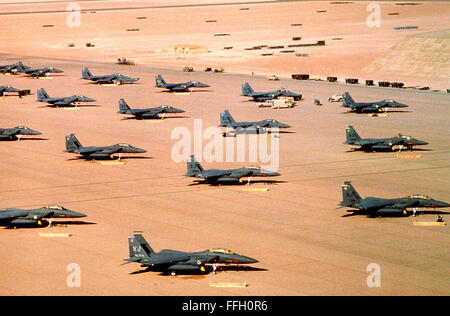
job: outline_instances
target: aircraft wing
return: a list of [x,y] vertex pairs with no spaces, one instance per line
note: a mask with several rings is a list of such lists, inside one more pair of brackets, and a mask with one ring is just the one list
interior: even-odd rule
[[7,210],[0,212],[0,220],[14,219],[20,217],[26,216],[29,213],[26,211],[12,211],[15,209],[7,209]]
[[244,177],[248,176],[252,174],[252,171],[248,170],[244,170],[240,171],[234,171],[228,175],[224,176],[224,178],[234,178],[238,180]]
[[184,262],[189,260],[191,256],[187,253],[179,252],[174,252],[170,251],[170,252],[161,251],[160,253],[154,253],[150,258],[149,263],[152,265],[168,265],[179,262]]
[[30,213],[25,217],[24,218],[30,219],[39,220],[46,217],[50,217],[55,213],[52,211],[46,211],[48,212],[43,212],[38,214],[34,214]]
[[115,75],[110,75],[108,76],[107,76],[94,80],[98,83],[108,83],[117,78],[116,77]]
[[75,100],[62,100],[58,101],[52,104],[58,106],[60,106],[69,105]]
[[171,90],[176,91],[186,91],[190,86],[189,84],[189,86],[185,84],[181,84],[179,85],[178,85],[174,87],[171,88]]
[[96,154],[109,155],[113,154],[117,152],[117,149],[106,149],[102,150],[95,152]]
[[8,136],[8,137],[16,134],[18,132],[13,130],[13,129],[5,129],[1,131],[1,135],[4,136]]

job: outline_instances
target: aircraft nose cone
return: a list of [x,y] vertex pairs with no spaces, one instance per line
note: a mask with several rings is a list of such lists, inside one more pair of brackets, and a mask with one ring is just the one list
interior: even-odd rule
[[66,217],[71,218],[80,218],[88,216],[82,213],[69,210],[65,210],[65,213]]
[[239,258],[239,263],[249,264],[254,263],[260,262],[259,261],[255,259],[250,257],[244,256],[241,255]]
[[267,170],[262,170],[262,174],[265,176],[279,176],[282,174],[273,171]]
[[441,208],[446,207],[450,207],[450,204],[447,203],[442,201],[434,201],[433,205],[434,204],[437,207]]
[[32,135],[41,135],[42,133],[38,131],[32,130],[31,130],[28,132]]
[[415,139],[415,141],[414,139],[415,144],[420,145],[425,145],[430,144],[428,142],[420,140]]
[[134,148],[135,152],[138,153],[146,153],[147,151],[147,150],[139,148]]

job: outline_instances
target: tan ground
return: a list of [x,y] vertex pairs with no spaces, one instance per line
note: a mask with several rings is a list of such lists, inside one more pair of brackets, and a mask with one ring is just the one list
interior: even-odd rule
[[[71,9],[68,2],[58,1],[33,4],[0,4],[2,23],[0,51],[6,53],[109,62],[115,62],[117,58],[129,58],[142,65],[165,66],[179,68],[189,65],[201,70],[207,67],[224,68],[226,72],[270,74],[274,73],[288,77],[293,73],[307,73],[316,78],[336,76],[342,81],[346,78],[371,79],[377,81],[402,81],[407,86],[429,86],[433,89],[448,89],[449,71],[429,75],[428,70],[429,65],[423,63],[414,75],[410,73],[411,66],[405,59],[404,68],[385,67],[385,72],[371,72],[371,65],[407,36],[447,29],[450,6],[447,2],[421,2],[417,5],[399,5],[394,2],[378,2],[380,10],[380,27],[369,27],[367,21],[373,10],[367,7],[371,2],[360,1],[339,3],[325,2],[272,2],[252,4],[250,0],[244,4],[211,5],[221,0],[200,2],[210,5],[197,7],[198,1],[179,1],[167,3],[159,1],[79,1],[81,12],[79,20],[67,11]],[[169,52],[172,45],[205,45],[211,52],[200,54],[177,54]],[[283,46],[294,53],[281,53],[282,49],[244,50],[258,45]],[[326,46],[287,48],[288,44],[313,43],[324,39]],[[439,53],[450,58],[450,43]],[[419,29],[393,30],[402,26],[418,26]],[[304,54],[309,57],[295,57],[296,53]],[[299,42],[291,39],[298,36],[303,37]],[[86,48],[86,43],[93,43],[95,47]],[[261,56],[262,53],[273,53],[273,56]],[[228,34],[228,36],[214,36],[218,34]],[[75,47],[67,47],[71,42]],[[224,50],[225,46],[234,48]],[[298,27],[291,24],[303,24]],[[42,25],[54,25],[49,28]],[[223,1],[230,3],[238,1]]]
[[[5,295],[450,295],[448,227],[413,227],[414,218],[372,219],[358,216],[344,217],[345,209],[337,210],[343,181],[351,180],[361,196],[399,197],[418,192],[449,202],[449,103],[447,94],[286,80],[274,83],[257,76],[232,74],[186,73],[176,70],[138,66],[132,67],[68,59],[87,59],[91,57],[85,48],[79,56],[50,48],[58,43],[63,47],[68,40],[48,39],[43,48],[30,51],[29,44],[23,41],[0,51],[30,55],[55,56],[48,58],[1,55],[1,65],[19,60],[34,66],[52,65],[63,69],[64,73],[51,79],[35,80],[17,76],[1,76],[1,83],[32,90],[34,94],[20,99],[11,95],[0,100],[0,127],[25,125],[42,132],[41,139],[0,143],[0,209],[11,207],[27,208],[56,204],[88,214],[85,225],[77,224],[38,229],[0,230],[0,294]],[[270,188],[268,192],[243,192],[241,186],[190,186],[192,179],[182,177],[186,170],[185,164],[173,162],[169,151],[177,141],[169,137],[176,126],[193,129],[193,119],[202,119],[203,128],[218,125],[220,111],[228,108],[237,120],[256,120],[274,118],[292,126],[291,133],[282,133],[280,140],[280,182],[268,185],[259,182],[255,187]],[[194,251],[220,246],[259,259],[253,270],[225,271],[215,275],[166,277],[153,272],[130,274],[141,269],[138,265],[119,266],[128,255],[127,236],[134,230],[142,230],[154,250],[166,248]],[[430,142],[418,159],[397,159],[394,153],[370,154],[350,151],[345,144],[345,128],[352,124],[363,137],[387,137],[402,132]],[[96,163],[73,159],[72,155],[64,152],[64,136],[73,132],[86,145],[108,145],[122,141],[147,149],[148,153],[125,160],[125,165],[106,166]],[[386,117],[348,114],[336,103],[329,103],[325,100],[333,94],[349,91],[356,100],[366,101],[390,98],[411,105],[407,113],[391,113]],[[283,86],[304,96],[298,107],[286,110],[260,108],[240,95],[243,81],[249,81],[256,90],[267,91]],[[169,118],[158,123],[145,121],[125,120],[117,113],[119,100],[122,96],[133,108],[167,104],[187,110],[180,118]],[[97,99],[96,106],[86,106],[76,110],[50,109],[35,101],[35,90],[43,86],[52,97],[81,93]],[[89,66],[93,74],[119,72],[141,78],[138,84],[105,88],[80,80],[82,66]],[[190,94],[172,95],[154,87],[154,75],[161,73],[169,83],[194,79],[210,84],[212,88]],[[368,288],[366,281],[370,273],[365,270],[371,262],[381,266],[381,288]],[[69,288],[66,283],[70,262],[81,266],[81,288]],[[247,288],[211,288],[208,282],[238,282],[248,281]],[[43,238],[38,232],[70,232],[69,238]],[[239,167],[246,163],[203,163],[206,168]],[[133,12],[132,18],[146,15],[155,19],[161,11]],[[35,25],[58,23],[45,21],[44,15],[32,15]],[[436,214],[417,217],[421,221],[435,221]],[[316,97],[324,103],[320,108],[312,104]],[[97,56],[99,61],[112,60],[115,54],[106,57]],[[217,15],[202,14],[205,21]],[[415,8],[396,7],[397,11]],[[233,32],[228,28],[219,33]],[[38,42],[38,34],[32,40]]]

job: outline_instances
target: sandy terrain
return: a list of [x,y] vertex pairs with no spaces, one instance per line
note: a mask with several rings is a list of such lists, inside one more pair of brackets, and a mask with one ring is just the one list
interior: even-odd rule
[[[66,18],[56,13],[50,23],[45,14],[4,16],[0,19],[23,19],[19,29],[21,41],[7,47],[1,42],[0,65],[22,60],[26,65],[39,66],[51,65],[63,69],[64,73],[51,79],[34,80],[19,76],[0,76],[0,83],[31,90],[33,95],[21,98],[10,96],[0,99],[0,127],[25,125],[44,133],[36,139],[0,143],[0,210],[8,207],[29,208],[58,204],[89,215],[82,222],[49,228],[7,230],[0,228],[0,295],[357,295],[450,295],[448,227],[413,227],[414,218],[391,218],[373,219],[359,216],[343,217],[345,209],[335,210],[341,198],[341,184],[349,179],[362,196],[397,197],[418,193],[449,202],[449,98],[445,93],[290,80],[272,82],[262,77],[243,74],[186,73],[168,68],[175,65],[173,57],[161,55],[161,67],[124,66],[107,63],[117,57],[129,57],[138,61],[151,60],[153,52],[141,57],[140,49],[156,50],[181,41],[183,28],[190,40],[195,28],[180,21],[181,26],[174,26],[164,41],[161,10],[147,11],[124,11],[122,18],[138,22],[135,16],[147,16],[146,23],[152,22],[155,39],[136,49],[137,35],[129,54],[118,55],[121,50],[106,49],[100,54],[103,41],[96,28],[102,21],[118,28],[104,28],[112,47],[120,41],[120,30],[141,25],[117,22],[116,11],[84,14],[94,24],[91,34],[65,29],[71,35],[54,32]],[[273,118],[292,126],[289,133],[280,134],[280,177],[273,184],[255,183],[252,187],[270,189],[265,192],[246,192],[239,186],[192,185],[192,179],[183,177],[186,163],[172,160],[171,150],[178,141],[170,137],[175,128],[186,127],[194,134],[194,119],[201,119],[203,129],[219,124],[219,112],[228,109],[237,120],[257,120]],[[127,236],[134,230],[142,230],[153,249],[203,250],[212,247],[224,247],[259,260],[252,268],[241,270],[229,269],[217,274],[169,277],[154,273],[132,273],[143,269],[133,264],[119,266],[128,255]],[[397,159],[395,153],[370,153],[352,152],[343,144],[347,125],[353,125],[362,137],[389,137],[401,132],[430,142],[426,149],[413,152],[421,158]],[[110,165],[80,160],[65,152],[64,136],[74,132],[83,145],[107,145],[123,142],[149,150],[146,154],[131,156],[124,165]],[[337,103],[327,103],[328,96],[349,90],[355,100],[368,101],[389,98],[411,105],[405,113],[389,113],[385,118],[346,113]],[[278,110],[260,107],[240,95],[243,81],[247,81],[258,91],[275,90],[281,86],[303,94],[304,99],[294,109]],[[157,122],[128,120],[117,114],[119,98],[123,98],[134,108],[167,104],[186,110],[183,114]],[[95,105],[72,110],[47,108],[35,101],[37,88],[45,88],[52,97],[81,93],[96,99]],[[82,66],[88,66],[93,74],[121,73],[141,78],[137,84],[111,87],[96,86],[80,79]],[[168,82],[181,82],[193,79],[210,84],[211,88],[189,94],[169,94],[153,86],[155,74],[162,74]],[[367,286],[367,265],[377,263],[381,269],[381,286],[373,288]],[[66,281],[70,274],[66,269],[73,262],[81,267],[81,287],[68,287]],[[248,162],[201,162],[205,168],[235,168]],[[207,7],[208,14],[192,9],[191,17],[204,20],[217,17],[218,7]],[[209,288],[209,282],[244,282],[250,284],[244,288]],[[77,52],[66,48],[68,38],[79,46],[88,39],[96,44],[94,50],[79,47]],[[70,232],[69,238],[43,238],[38,232]],[[54,28],[39,28],[35,35],[26,35],[27,30],[43,24],[55,24]],[[305,21],[307,13],[299,17],[294,14],[286,24]],[[241,6],[222,6],[221,13],[230,14]],[[415,220],[434,221],[437,215],[423,215]],[[235,33],[240,27],[221,28],[220,33]],[[201,39],[214,32],[205,28],[197,37]],[[415,8],[404,6],[395,11],[409,12]],[[316,97],[325,104],[320,107],[312,104]],[[340,36],[341,32],[328,29],[330,36]],[[311,40],[327,39],[319,32]],[[240,62],[232,63],[236,70],[244,69]],[[265,5],[252,5],[250,11],[254,12]],[[95,9],[106,2],[88,3]],[[212,41],[211,48],[226,44]],[[12,38],[2,29],[1,38]],[[295,6],[293,2],[273,6]],[[41,32],[49,32],[45,42]],[[430,31],[442,26],[428,26]],[[209,140],[203,139],[204,149]]]
[[[221,1],[205,1],[206,6],[198,6],[198,1],[179,1],[167,3],[155,1],[79,1],[80,14],[69,13],[68,2],[57,1],[34,4],[0,4],[0,13],[2,20],[0,51],[5,53],[110,62],[125,57],[143,65],[162,66],[180,69],[187,65],[202,70],[206,67],[224,68],[227,72],[273,74],[288,77],[293,73],[307,73],[314,77],[337,76],[342,82],[346,78],[371,79],[377,81],[402,81],[407,86],[420,85],[442,90],[448,89],[449,71],[437,76],[423,75],[420,68],[414,76],[405,69],[381,72],[370,72],[370,66],[406,36],[437,31],[448,28],[447,18],[450,13],[450,6],[445,2],[421,2],[417,5],[399,5],[394,2],[379,2],[379,27],[369,27],[367,20],[374,11],[368,7],[370,2],[275,2],[269,1],[261,3],[226,1],[229,5],[210,5]],[[195,54],[178,54],[169,52],[171,47],[182,44],[207,46],[209,53]],[[287,47],[296,44],[315,43],[319,40],[325,40],[326,46],[298,47]],[[284,46],[283,49],[245,50],[259,45]],[[445,45],[441,53],[450,58],[450,45]],[[403,26],[417,26],[417,29],[393,30]],[[411,53],[420,55],[420,51],[412,51],[405,59],[411,58]],[[86,43],[93,43],[95,47],[86,48]],[[296,57],[297,54],[308,54],[308,57]],[[293,37],[301,37],[300,41],[294,41]],[[283,53],[284,49],[293,52]],[[273,56],[260,56],[265,53]]]

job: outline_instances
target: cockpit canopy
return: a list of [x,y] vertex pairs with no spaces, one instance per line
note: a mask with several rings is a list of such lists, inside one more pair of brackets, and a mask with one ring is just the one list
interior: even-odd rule
[[253,166],[249,165],[251,166],[246,166],[246,169],[261,170],[261,167],[259,166]]
[[230,249],[220,248],[210,248],[209,251],[215,253],[229,254],[233,254],[235,253],[229,250]]
[[429,196],[417,194],[415,194],[413,195],[408,196],[405,198],[410,198],[423,199],[430,200],[431,198]]
[[408,140],[412,139],[412,137],[408,135],[405,135],[399,134],[398,137],[399,138],[407,139]]
[[45,206],[45,208],[53,210],[64,210],[64,207],[59,206],[55,205],[50,205],[52,206]]
[[120,143],[118,144],[117,145],[117,146],[126,147],[133,147],[129,144],[124,143]]

